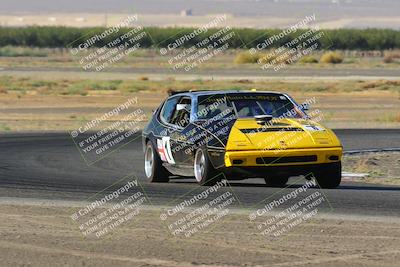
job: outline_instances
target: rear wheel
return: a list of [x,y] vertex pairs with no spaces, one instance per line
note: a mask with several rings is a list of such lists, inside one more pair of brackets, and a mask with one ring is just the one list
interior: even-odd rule
[[213,185],[219,181],[221,181],[221,177],[220,173],[216,170],[214,168],[211,163],[207,152],[202,149],[198,149],[196,152],[195,156],[194,165],[194,172],[196,180],[199,184],[204,185]]
[[341,162],[336,162],[338,163],[333,163],[315,172],[314,175],[320,187],[329,189],[331,188],[335,188],[339,186],[341,182]]
[[266,181],[267,186],[276,187],[284,187],[287,183],[289,178],[288,177],[280,176],[273,176],[265,178],[265,183]]
[[151,182],[168,182],[169,180],[169,172],[162,166],[162,162],[159,156],[155,151],[151,141],[146,142],[145,157],[144,162],[145,172],[146,178]]

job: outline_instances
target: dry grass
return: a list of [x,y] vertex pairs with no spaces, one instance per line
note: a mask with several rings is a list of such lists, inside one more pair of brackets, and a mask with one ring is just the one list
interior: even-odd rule
[[[267,54],[271,54],[270,49],[250,56],[247,50],[240,49],[236,50],[230,49],[215,56],[200,65],[202,69],[219,68],[259,68],[258,62],[261,60],[260,64],[268,63],[274,59],[279,63],[291,64],[288,67],[300,68],[305,66],[308,68],[331,68],[334,64],[312,64],[321,57],[323,51],[316,51],[311,55],[302,57],[296,62],[288,61],[286,57],[278,60],[273,56],[266,57]],[[8,68],[23,67],[58,67],[62,68],[69,67],[73,67],[80,68],[79,61],[79,57],[75,58],[71,56],[67,49],[62,49],[32,48],[28,53],[36,53],[46,55],[45,57],[40,57],[14,56],[0,56],[0,67]],[[169,57],[161,56],[157,50],[153,49],[140,49],[114,63],[110,68],[117,67],[142,68],[172,68],[168,61]],[[361,56],[356,53],[342,51],[339,53],[345,55],[343,62],[334,66],[336,68],[393,68],[393,64],[398,64],[400,60],[396,59],[396,53],[400,53],[397,50],[385,51],[391,63],[384,63],[383,57],[377,56]]]
[[317,59],[313,56],[303,56],[299,61],[299,63],[306,64],[311,64],[318,63],[318,59]]
[[269,81],[261,80],[253,81],[240,79],[236,80],[206,80],[198,79],[190,82],[168,78],[164,80],[150,80],[147,76],[140,77],[136,80],[79,80],[59,79],[49,80],[29,78],[22,78],[11,76],[0,76],[0,94],[39,95],[81,95],[83,96],[102,93],[119,95],[130,94],[140,91],[149,91],[166,92],[169,90],[212,90],[247,89],[272,90],[290,92],[324,92],[329,93],[373,91],[385,91],[400,92],[400,80],[389,81],[387,80],[363,81],[356,81],[352,80],[344,81],[326,82],[304,81],[300,82],[282,81],[275,80]]
[[399,112],[395,114],[387,114],[382,116],[378,118],[377,117],[377,121],[386,123],[399,122],[400,122],[400,112]]
[[260,56],[258,53],[252,54],[248,52],[243,52],[238,54],[237,54],[234,60],[234,63],[237,64],[250,64],[257,63]]
[[[318,99],[315,107],[323,111],[324,117],[324,124],[333,128],[364,128],[381,127],[398,128],[400,117],[398,107],[400,87],[400,81],[311,81],[257,80],[240,79],[236,80],[197,80],[189,81],[172,79],[143,81],[139,80],[69,80],[64,78],[47,80],[6,76],[0,76],[0,110],[5,112],[0,112],[0,131],[29,131],[70,130],[81,126],[83,118],[91,119],[97,116],[97,108],[101,107],[111,109],[125,101],[129,97],[134,96],[140,98],[140,105],[151,114],[151,110],[158,106],[167,95],[167,90],[196,90],[205,89],[216,90],[239,89],[248,90],[254,88],[260,90],[281,91],[290,94],[300,103],[308,98],[314,97]],[[54,106],[60,111],[54,113]]]
[[379,80],[375,81],[366,81],[361,84],[362,89],[372,89],[385,90],[394,89],[398,91],[400,91],[400,81],[382,80]]
[[384,52],[384,60],[383,58],[384,63],[392,63],[396,61],[400,60],[400,50],[388,50]]
[[49,55],[53,50],[54,49],[45,49],[37,48],[23,47],[7,46],[3,46],[5,47],[0,47],[0,57],[45,57]]
[[150,79],[146,76],[141,76],[137,78],[139,79],[137,80],[143,81],[147,81]]
[[343,158],[343,167],[345,171],[360,173],[366,173],[369,175],[362,179],[365,182],[388,184],[400,184],[400,165],[399,152],[395,152],[391,153],[369,153],[357,155],[348,155]]
[[291,62],[291,60],[292,56],[287,53],[283,53],[276,55],[271,51],[267,51],[264,53],[250,53],[248,51],[237,54],[234,60],[235,65],[236,64],[255,64],[253,63],[265,64],[269,63],[274,64],[290,64],[295,62]]
[[343,55],[337,52],[327,52],[321,56],[320,61],[322,63],[337,64],[342,63],[344,58]]

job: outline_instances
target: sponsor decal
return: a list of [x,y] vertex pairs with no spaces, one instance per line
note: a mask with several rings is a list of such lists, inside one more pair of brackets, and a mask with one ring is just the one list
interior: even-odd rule
[[162,161],[167,162],[171,164],[175,164],[175,159],[174,161],[173,155],[171,149],[170,141],[170,137],[162,137],[162,139],[157,139],[157,146],[160,157]]
[[324,131],[324,128],[320,127],[321,126],[311,125],[303,125],[304,128],[309,131]]

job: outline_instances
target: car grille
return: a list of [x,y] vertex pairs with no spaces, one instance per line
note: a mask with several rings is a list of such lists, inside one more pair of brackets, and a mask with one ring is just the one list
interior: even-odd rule
[[307,156],[298,156],[278,157],[262,157],[256,158],[256,163],[259,164],[271,164],[290,163],[295,163],[308,162],[312,162],[317,161],[317,156],[315,155],[309,155]]

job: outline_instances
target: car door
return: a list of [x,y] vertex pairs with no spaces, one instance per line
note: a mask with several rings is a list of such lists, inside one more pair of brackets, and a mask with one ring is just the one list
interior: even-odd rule
[[170,133],[171,141],[171,148],[176,159],[177,163],[183,167],[191,168],[193,164],[193,154],[190,148],[192,147],[193,143],[191,140],[193,136],[193,132],[192,130],[194,127],[190,120],[190,116],[192,109],[192,104],[190,96],[182,96],[178,101],[177,106],[171,119],[170,124],[175,125],[174,130]]
[[172,148],[171,135],[176,131],[178,126],[171,123],[176,109],[176,106],[180,98],[181,97],[175,96],[166,100],[159,114],[159,123],[156,127],[155,134],[157,149],[159,155],[164,164],[169,165],[173,165],[177,164],[177,162],[174,154]]
[[192,125],[190,124],[191,100],[189,96],[176,96],[168,99],[163,106],[160,112],[159,118],[160,124],[160,130],[157,139],[157,146],[160,157],[166,166],[175,167],[187,166],[191,165],[190,159],[185,151],[188,152],[187,147],[189,146],[187,133]]

